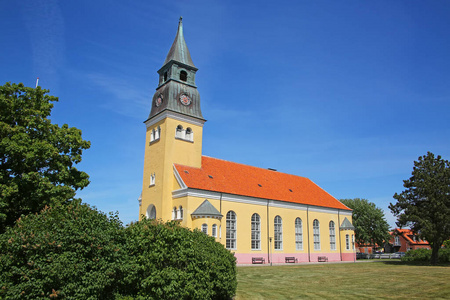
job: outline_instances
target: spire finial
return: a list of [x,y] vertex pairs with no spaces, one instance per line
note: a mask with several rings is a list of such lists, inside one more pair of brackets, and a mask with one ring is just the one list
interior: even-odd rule
[[184,17],[180,16],[179,21],[179,23],[182,23],[182,18]]

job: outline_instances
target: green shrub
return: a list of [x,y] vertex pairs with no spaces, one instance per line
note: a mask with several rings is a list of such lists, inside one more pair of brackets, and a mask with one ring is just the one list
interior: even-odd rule
[[77,200],[67,205],[44,209],[40,214],[33,214],[18,220],[15,226],[0,235],[0,299],[28,299],[47,298],[86,299],[230,299],[235,293],[237,284],[235,258],[233,254],[212,238],[197,230],[193,231],[182,227],[175,222],[164,223],[146,219],[124,228],[116,215],[106,215]]
[[110,299],[114,296],[117,279],[123,277],[119,262],[124,255],[120,245],[124,243],[123,236],[123,227],[117,216],[112,215],[108,216],[78,201],[74,201],[66,206],[58,206],[54,208],[46,208],[39,214],[33,214],[19,219],[14,227],[8,228],[6,232],[0,236],[0,298],[7,299],[63,298],[68,299]]
[[127,241],[126,250],[130,255],[132,270],[124,279],[123,285],[120,294],[124,296],[132,296],[141,299],[230,299],[235,293],[237,287],[235,257],[230,251],[226,250],[222,244],[215,242],[215,239],[197,230],[192,231],[186,228],[181,227],[175,222],[163,223],[159,221],[145,219],[126,228]]
[[439,262],[450,262],[450,248],[441,248],[439,251],[439,259],[438,257]]
[[[417,250],[412,250],[408,251],[402,259],[402,261],[411,262],[429,262],[431,258],[432,249],[415,249]],[[450,262],[450,249],[442,248],[439,250],[438,261],[442,263],[445,262]]]
[[402,261],[411,262],[429,262],[431,258],[431,250],[429,249],[417,249],[415,250],[411,250],[406,252],[404,257],[402,257]]

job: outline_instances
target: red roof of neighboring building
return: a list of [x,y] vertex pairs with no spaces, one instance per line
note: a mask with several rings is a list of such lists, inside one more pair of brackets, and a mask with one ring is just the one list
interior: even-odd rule
[[[394,232],[397,232],[397,235],[400,235],[410,242],[408,243],[420,245],[422,244],[426,245],[430,244],[428,242],[424,240],[420,240],[414,232],[410,229],[403,229],[395,228],[394,231],[390,232],[391,236],[392,234],[393,236]],[[416,240],[414,240],[410,237],[412,236],[416,236]]]
[[302,204],[333,208],[347,210],[351,210],[335,198],[326,192],[313,182],[307,178],[236,163],[204,156],[202,156],[202,168],[196,168],[175,164],[175,167],[184,183],[190,188],[205,190],[252,197],[276,200]]

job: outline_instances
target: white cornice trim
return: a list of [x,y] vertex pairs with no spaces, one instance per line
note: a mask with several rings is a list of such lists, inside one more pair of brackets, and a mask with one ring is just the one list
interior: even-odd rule
[[[311,212],[332,213],[340,212],[338,214],[351,216],[352,212],[338,209],[302,204],[288,202],[276,200],[272,200],[229,194],[222,194],[218,192],[214,192],[210,191],[195,189],[188,188],[183,181],[183,186],[181,189],[175,190],[172,193],[173,198],[179,198],[188,196],[201,198],[218,200],[242,203],[248,204],[265,206],[283,208],[293,209],[305,211],[308,210]],[[179,175],[175,169],[177,181]]]
[[[178,183],[181,187],[181,189],[177,191],[187,189],[187,186],[182,179],[177,170],[175,166],[173,164],[174,175]],[[175,197],[173,198],[177,198],[179,197]]]
[[150,119],[148,119],[144,122],[147,128],[148,128],[165,119],[166,118],[170,118],[181,121],[193,124],[193,125],[202,126],[206,121],[207,120],[200,119],[182,114],[172,111],[168,110],[164,110],[164,111],[155,116]]

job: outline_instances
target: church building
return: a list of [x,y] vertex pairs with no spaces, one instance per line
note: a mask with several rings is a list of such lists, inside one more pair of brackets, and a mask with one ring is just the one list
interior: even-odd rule
[[352,211],[347,207],[307,178],[232,162],[202,155],[202,133],[205,120],[201,112],[200,97],[195,81],[197,69],[192,60],[183,35],[183,25],[180,17],[177,34],[162,67],[158,70],[159,82],[152,100],[150,114],[146,122],[146,137],[142,193],[139,199],[139,214],[148,218],[179,221],[181,225],[193,229],[198,229],[213,237],[234,253],[238,264],[314,262],[321,261],[351,261],[355,260],[354,239],[354,228],[352,224]]

